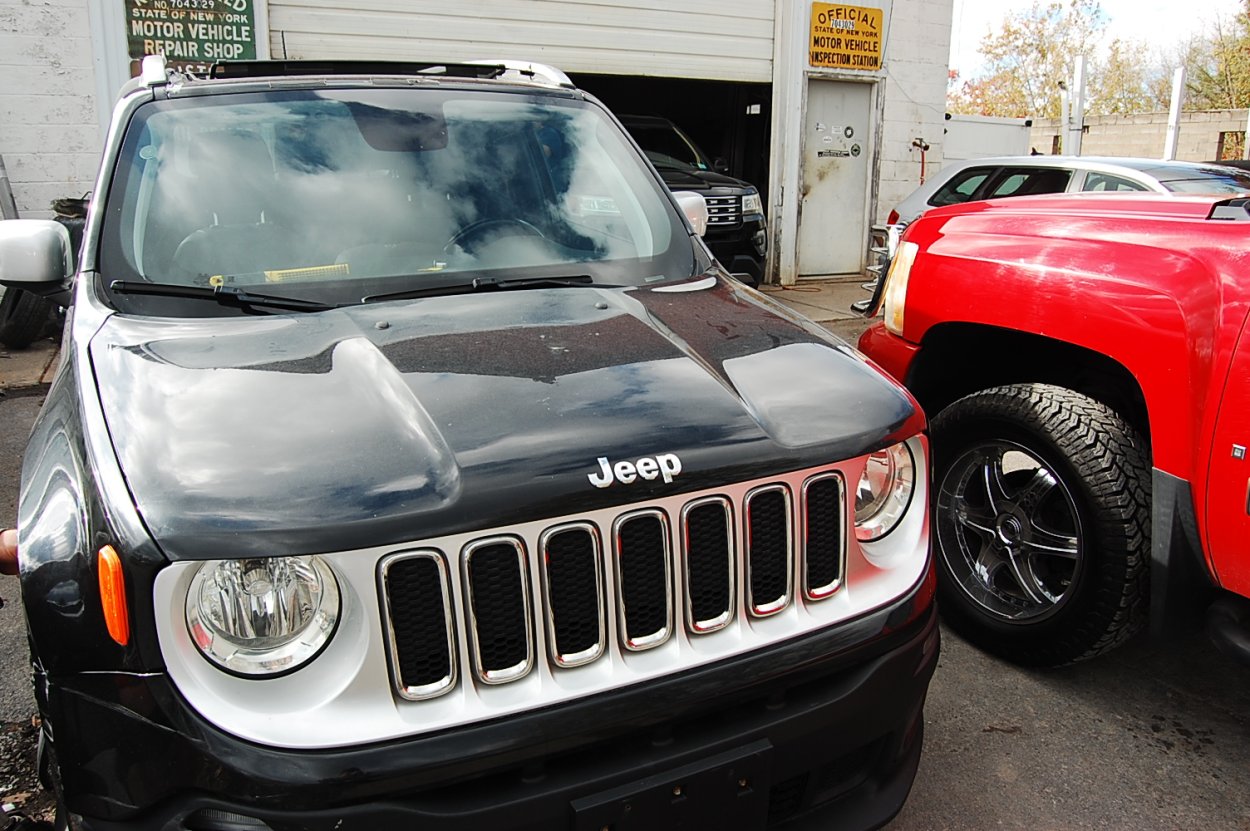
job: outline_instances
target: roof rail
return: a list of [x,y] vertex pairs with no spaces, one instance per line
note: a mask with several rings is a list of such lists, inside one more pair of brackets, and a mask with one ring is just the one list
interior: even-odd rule
[[280,76],[369,75],[408,75],[486,79],[499,79],[515,73],[529,80],[559,86],[574,87],[564,72],[544,65],[517,61],[413,62],[339,60],[256,60],[252,61],[218,61],[210,67],[209,77],[215,79],[239,79]]
[[140,78],[143,86],[151,87],[167,85],[168,81],[168,73],[166,57],[162,54],[144,55],[141,64]]
[[502,67],[505,71],[498,77],[508,78],[510,74],[521,75],[523,79],[555,86],[570,88],[576,88],[569,77],[562,71],[549,65],[526,61],[508,60],[481,60],[467,62],[473,65],[489,65]]

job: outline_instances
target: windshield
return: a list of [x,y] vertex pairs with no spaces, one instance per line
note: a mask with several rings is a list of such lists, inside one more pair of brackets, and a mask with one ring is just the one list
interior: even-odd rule
[[1229,169],[1227,173],[1205,172],[1195,175],[1191,178],[1159,180],[1163,187],[1171,192],[1205,194],[1216,194],[1237,193],[1250,191],[1250,174]]
[[626,127],[651,161],[658,167],[693,168],[699,170],[709,170],[711,166],[706,157],[692,141],[674,125],[658,125],[627,122]]
[[[365,297],[486,281],[585,275],[602,284],[633,285],[690,277],[697,264],[682,221],[640,158],[603,111],[582,101],[548,95],[430,89],[426,88],[233,94],[156,102],[141,107],[130,125],[110,191],[101,246],[101,270],[105,285],[118,280],[207,287],[226,286],[338,304],[358,302]],[[223,314],[211,304],[189,304],[186,298],[112,295],[118,307],[195,315]]]

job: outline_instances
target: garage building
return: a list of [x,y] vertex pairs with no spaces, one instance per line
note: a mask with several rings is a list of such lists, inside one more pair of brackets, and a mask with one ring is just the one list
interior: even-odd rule
[[761,188],[769,223],[768,277],[775,282],[862,273],[870,225],[919,184],[922,171],[940,164],[953,0],[865,0],[858,5],[784,0],[630,0],[421,0],[196,0],[203,17],[170,0],[63,0],[45,4],[0,0],[0,147],[22,216],[47,216],[50,199],[89,191],[114,90],[131,74],[136,54],[157,50],[193,66],[224,55],[261,58],[453,61],[487,57],[526,60],[556,65],[618,113],[668,117],[729,171]]

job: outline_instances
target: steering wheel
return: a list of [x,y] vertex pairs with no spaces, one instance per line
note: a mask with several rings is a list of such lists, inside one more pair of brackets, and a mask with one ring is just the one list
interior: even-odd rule
[[495,233],[494,237],[515,236],[535,236],[541,239],[546,238],[542,231],[529,222],[518,218],[503,218],[499,219],[484,219],[473,222],[456,232],[443,248],[443,253],[448,253],[457,246],[470,254],[475,246],[472,242],[465,242],[497,229],[513,229],[509,232]]

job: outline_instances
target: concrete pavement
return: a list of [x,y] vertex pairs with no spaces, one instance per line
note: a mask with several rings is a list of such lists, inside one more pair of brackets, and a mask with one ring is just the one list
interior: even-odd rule
[[45,387],[49,384],[56,367],[58,356],[58,342],[50,338],[44,338],[23,349],[11,349],[0,347],[0,393],[10,393]]
[[862,287],[865,281],[862,277],[804,281],[790,287],[774,286],[764,286],[761,290],[772,298],[820,324],[853,345],[857,342],[859,335],[870,325],[870,321],[856,315],[850,311],[851,303],[870,297],[870,292]]

